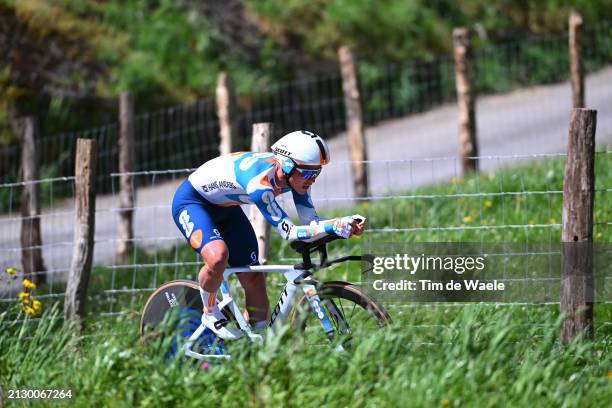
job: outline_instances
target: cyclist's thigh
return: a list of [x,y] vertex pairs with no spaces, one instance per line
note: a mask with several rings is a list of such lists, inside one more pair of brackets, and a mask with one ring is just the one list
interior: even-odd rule
[[222,209],[226,212],[223,222],[219,223],[221,234],[229,249],[229,258],[228,262],[231,267],[235,267],[258,264],[258,245],[256,237],[250,222],[240,207],[236,206]]
[[211,215],[204,205],[196,200],[180,197],[180,187],[173,202],[172,212],[175,223],[193,249],[200,253],[203,247],[210,242],[223,239]]

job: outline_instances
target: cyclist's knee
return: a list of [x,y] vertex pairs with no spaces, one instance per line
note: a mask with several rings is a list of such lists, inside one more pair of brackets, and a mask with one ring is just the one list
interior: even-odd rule
[[212,241],[205,245],[201,252],[201,254],[208,269],[212,270],[215,274],[221,273],[225,270],[227,263],[229,255],[229,251],[226,244],[221,240]]

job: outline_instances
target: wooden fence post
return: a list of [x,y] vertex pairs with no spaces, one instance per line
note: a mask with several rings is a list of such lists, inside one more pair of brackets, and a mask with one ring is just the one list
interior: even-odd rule
[[458,100],[459,118],[459,141],[460,145],[459,149],[462,160],[462,168],[464,174],[478,170],[478,160],[471,157],[478,157],[478,149],[475,113],[475,99],[472,86],[472,58],[470,32],[467,28],[454,28],[453,33],[454,53],[456,81],[456,88]]
[[560,337],[563,342],[568,342],[584,330],[587,337],[592,336],[593,316],[593,281],[592,256],[593,210],[595,178],[594,170],[595,152],[595,138],[597,111],[584,109],[573,109],[571,117],[567,158],[565,169],[562,222],[562,265],[560,303],[560,311],[567,316],[561,328]]
[[356,68],[353,55],[348,46],[343,46],[338,49],[338,53],[341,72],[346,113],[347,133],[351,156],[353,171],[353,180],[355,193],[356,197],[368,197],[369,193],[367,170],[367,152],[366,141],[364,133],[358,80]]
[[216,90],[216,94],[217,114],[219,119],[220,133],[220,143],[219,147],[221,155],[228,154],[234,151],[234,143],[236,128],[236,100],[231,79],[226,72],[220,72],[218,78]]
[[78,138],[75,165],[75,223],[73,253],[67,286],[65,294],[64,317],[66,322],[74,320],[81,320],[85,314],[85,303],[89,278],[91,270],[94,247],[95,215],[97,144],[95,140]]
[[133,98],[129,92],[124,92],[120,94],[119,105],[119,120],[120,124],[119,135],[119,172],[122,173],[119,178],[120,194],[120,206],[118,232],[117,262],[121,264],[126,262],[128,255],[133,249],[133,211],[135,200],[135,189],[132,174],[127,174],[134,170],[135,153],[134,152],[134,123]]
[[[266,264],[269,257],[269,247],[270,225],[265,219],[261,212],[254,206],[251,206],[249,218],[254,229],[258,242],[259,254],[258,258],[261,265]],[[253,127],[251,150],[259,152],[268,152],[270,149],[270,142],[273,129],[273,123],[255,123]]]
[[581,41],[583,25],[583,19],[581,13],[576,10],[572,9],[569,18],[569,42],[570,64],[570,79],[572,90],[572,100],[574,108],[582,108],[585,106],[584,95],[584,71],[582,57],[582,50]]
[[21,214],[22,218],[20,240],[22,251],[21,262],[24,276],[37,284],[46,283],[46,270],[42,255],[42,242],[40,220],[39,184],[33,182],[39,179],[39,158],[36,143],[38,128],[36,118],[32,116],[28,116],[21,119],[20,124],[21,154],[21,178],[24,183],[21,198]]

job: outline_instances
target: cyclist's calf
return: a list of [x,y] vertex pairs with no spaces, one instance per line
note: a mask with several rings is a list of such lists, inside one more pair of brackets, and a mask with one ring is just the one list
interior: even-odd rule
[[237,276],[241,284],[245,290],[246,313],[245,318],[252,323],[268,320],[269,304],[267,293],[265,274],[260,272],[250,272],[248,273],[237,273]]

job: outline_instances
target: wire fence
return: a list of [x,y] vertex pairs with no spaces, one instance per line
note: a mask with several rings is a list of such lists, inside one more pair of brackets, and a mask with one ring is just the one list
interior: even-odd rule
[[[239,96],[238,129],[238,149],[248,147],[251,124],[264,121],[275,123],[275,138],[288,131],[302,128],[311,129],[330,137],[345,130],[345,114],[340,73],[336,71],[308,76]],[[429,61],[411,61],[384,65],[360,64],[359,73],[365,124],[372,125],[384,120],[426,111],[432,107],[455,100],[454,65],[452,57],[442,56]],[[206,98],[193,104],[181,105],[139,115],[135,122],[136,145],[136,170],[151,170],[181,167],[193,167],[215,156],[218,150],[218,125],[214,99]],[[499,44],[480,41],[475,54],[475,89],[481,95],[512,90],[529,85],[558,82],[568,78],[567,33],[525,38]],[[105,175],[117,171],[118,162],[117,140],[118,124],[114,123],[82,131],[69,132],[56,135],[44,135],[37,141],[41,159],[41,174],[45,177],[67,176],[72,174],[74,166],[74,152],[78,136],[97,139],[99,145],[98,190],[109,193],[112,187]],[[601,24],[584,31],[584,54],[587,71],[592,71],[608,64],[612,58],[612,24]],[[17,146],[0,147],[0,183],[17,181],[19,150]]]
[[[356,198],[346,182],[352,163],[348,161],[332,161],[312,189],[313,201],[323,216],[334,217],[355,211],[370,218],[367,233],[361,240],[350,240],[334,245],[333,254],[359,253],[367,242],[467,242],[528,244],[559,243],[561,234],[564,154],[537,154],[533,155],[495,155],[479,157],[482,174],[461,179],[459,157],[426,158],[397,160],[374,160],[367,162],[370,175],[384,181],[373,186],[369,196]],[[107,317],[140,312],[148,295],[164,282],[175,279],[196,279],[202,260],[187,244],[172,220],[170,204],[176,187],[195,169],[132,172],[135,182],[139,185],[134,212],[135,250],[131,253],[127,263],[119,264],[115,261],[119,207],[118,189],[120,173],[105,175],[112,188],[111,194],[99,194],[97,198],[94,266],[89,285],[88,310],[93,315]],[[57,199],[56,191],[74,191],[74,179],[70,177],[40,180],[50,204],[41,213],[42,247],[48,281],[37,289],[37,296],[47,305],[63,300],[72,251],[74,218],[73,196]],[[596,242],[612,242],[612,151],[601,151],[596,154],[596,176],[594,218],[594,238]],[[0,253],[3,267],[19,265],[22,248],[19,241],[20,226],[23,218],[16,208],[9,207],[0,218]],[[391,314],[420,316],[423,311],[434,307],[449,310],[466,304],[441,303],[388,304]],[[5,276],[0,282],[0,309],[9,308],[20,300],[21,279],[12,280]],[[360,265],[343,264],[318,278],[345,279],[361,284]],[[271,263],[298,263],[300,258],[283,242],[274,236]],[[424,318],[406,324],[419,330],[436,330],[449,325]],[[495,306],[549,307],[557,302],[500,303]],[[18,195],[23,183],[0,185],[0,190],[9,195]],[[291,197],[285,195],[278,198],[281,205],[295,218]],[[545,327],[552,322],[539,316],[520,323]],[[547,268],[558,283],[558,265],[552,256]],[[274,298],[282,279],[272,278],[270,299]],[[597,320],[598,327],[610,327],[609,313]],[[526,283],[535,283],[536,279],[525,270],[525,276],[518,279]]]

